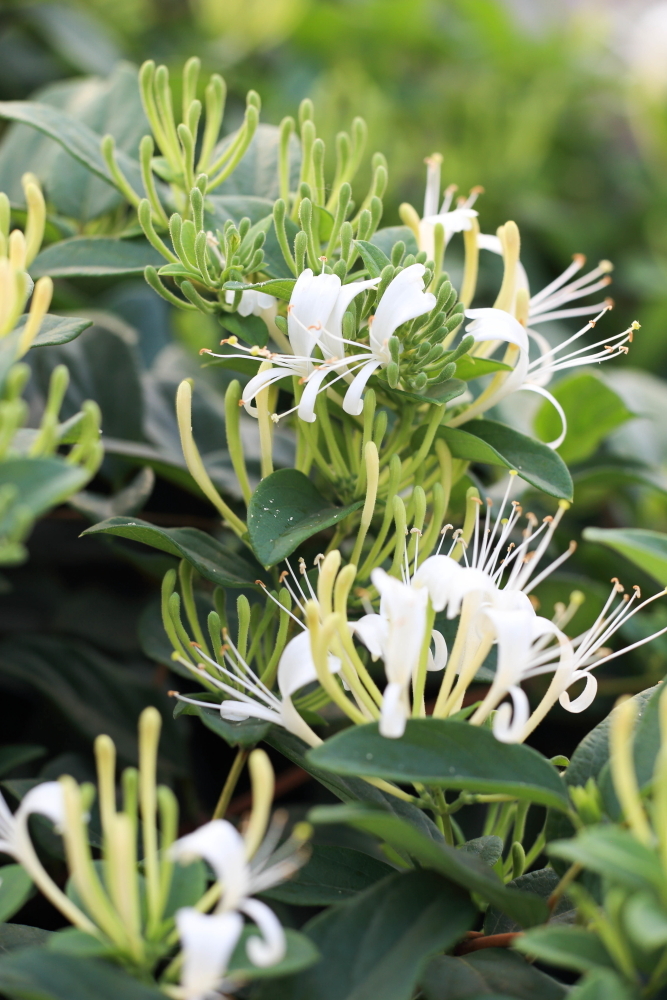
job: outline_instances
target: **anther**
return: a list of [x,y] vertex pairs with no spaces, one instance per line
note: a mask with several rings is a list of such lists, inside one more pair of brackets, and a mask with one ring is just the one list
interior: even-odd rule
[[176,697],[179,696],[180,692],[173,690],[171,690],[167,692],[168,696],[172,697]]
[[637,585],[633,585],[633,589],[635,592],[637,598],[641,600],[641,590],[639,586]]
[[[206,348],[203,348],[198,351],[199,355],[207,354],[211,354],[213,353],[210,349]],[[221,341],[222,344],[225,341]]]

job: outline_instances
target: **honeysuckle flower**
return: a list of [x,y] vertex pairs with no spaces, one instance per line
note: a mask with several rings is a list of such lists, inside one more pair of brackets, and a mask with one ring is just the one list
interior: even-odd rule
[[[354,632],[367,647],[373,659],[382,657],[388,682],[384,691],[379,726],[380,733],[385,737],[396,738],[402,736],[410,713],[409,686],[417,671],[426,631],[429,590],[423,574],[421,578],[405,582],[390,576],[379,567],[371,572],[371,579],[381,598],[380,613],[367,615],[352,625]],[[435,657],[429,649],[427,670],[440,670],[444,668],[447,656],[446,642],[440,632],[433,630],[431,634],[435,645]]]
[[460,198],[452,210],[453,199],[458,187],[454,183],[446,188],[441,203],[441,167],[443,158],[441,154],[435,153],[425,159],[427,171],[423,212],[421,219],[411,206],[402,206],[402,218],[413,230],[417,239],[419,249],[426,252],[427,258],[433,260],[435,256],[435,225],[440,224],[444,231],[444,239],[445,247],[454,234],[471,229],[478,212],[472,208],[483,189],[479,187],[473,188],[467,199]]
[[175,916],[184,954],[182,984],[185,1000],[200,1000],[220,987],[230,959],[243,930],[243,914],[253,921],[261,934],[249,937],[246,946],[248,957],[257,966],[268,967],[281,961],[285,954],[286,942],[282,926],[272,910],[264,903],[251,897],[253,893],[264,891],[290,877],[302,863],[291,847],[289,855],[282,850],[271,856],[276,837],[270,832],[268,849],[257,853],[255,863],[248,860],[246,841],[227,820],[214,820],[176,842],[171,849],[172,858],[186,864],[198,858],[206,860],[213,869],[221,889],[219,902],[213,915],[203,914],[191,907],[181,908]]
[[[244,389],[242,402],[249,414],[257,417],[257,409],[251,405],[259,391],[285,378],[295,376],[306,384],[301,399],[296,409],[299,417],[307,422],[315,422],[314,406],[323,381],[336,364],[324,364],[311,356],[318,345],[325,359],[330,358],[336,352],[344,355],[344,344],[342,336],[342,316],[356,295],[379,282],[379,278],[342,284],[338,275],[323,273],[315,276],[309,267],[299,275],[292,292],[288,309],[288,335],[293,354],[277,354],[255,348],[245,348],[234,338],[227,340],[245,352],[242,356],[261,356],[272,362],[273,367],[259,373],[249,380]],[[204,352],[218,356],[208,350]]]

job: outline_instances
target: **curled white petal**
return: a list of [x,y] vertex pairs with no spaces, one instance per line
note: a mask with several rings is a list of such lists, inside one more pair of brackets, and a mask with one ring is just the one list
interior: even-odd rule
[[521,390],[533,391],[548,400],[557,412],[561,422],[561,431],[557,438],[547,444],[548,448],[557,449],[563,442],[567,433],[567,419],[563,408],[557,399],[549,392],[541,386],[535,383],[529,381],[520,386]]
[[493,721],[493,733],[500,742],[513,743],[520,741],[521,735],[530,715],[530,708],[528,699],[522,688],[518,686],[511,686],[507,692],[511,699],[511,705],[505,702],[499,706]]
[[276,964],[284,958],[286,951],[286,939],[282,925],[271,909],[261,901],[254,899],[245,899],[241,905],[241,909],[254,921],[261,933],[261,937],[254,935],[248,938],[246,949],[247,955],[254,964],[260,967],[268,967]]
[[566,710],[571,713],[577,714],[586,710],[593,702],[597,693],[597,680],[593,674],[587,670],[580,670],[573,673],[569,680],[568,688],[578,680],[585,679],[586,683],[583,692],[572,701],[567,690],[562,692],[559,698],[560,705]]
[[425,272],[424,265],[416,263],[402,270],[390,283],[384,293],[376,311],[370,330],[370,341],[374,354],[379,354],[388,339],[400,325],[433,309],[436,299],[433,294],[424,291],[423,276]]
[[240,834],[230,823],[224,820],[213,820],[175,842],[170,849],[171,858],[186,863],[201,857],[210,864],[223,886],[223,904],[225,909],[233,909],[241,898],[247,894],[250,876],[246,861],[245,844]]
[[441,671],[446,665],[448,657],[448,650],[446,641],[443,635],[437,630],[433,630],[431,634],[435,649],[435,653],[429,652],[427,667],[428,671]]
[[382,736],[388,738],[400,738],[404,733],[409,711],[404,684],[394,683],[389,683],[386,687],[384,692],[379,723],[379,731]]

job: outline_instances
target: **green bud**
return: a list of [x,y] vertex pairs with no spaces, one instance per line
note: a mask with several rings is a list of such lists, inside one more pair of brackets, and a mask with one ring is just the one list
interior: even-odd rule
[[358,239],[365,240],[371,235],[372,219],[371,213],[368,209],[364,209],[359,215],[358,228]]
[[341,252],[341,257],[347,260],[349,256],[353,238],[353,232],[351,223],[349,221],[345,221],[342,225],[340,234]]
[[525,850],[520,842],[516,841],[512,844],[511,852],[512,868],[512,878],[515,879],[519,877],[524,871],[526,860]]
[[305,268],[305,264],[308,242],[307,234],[302,230],[297,233],[294,242],[294,254],[296,265],[296,270],[298,276]]
[[288,331],[288,326],[287,319],[281,316],[277,316],[274,318],[274,322],[277,327],[283,334],[287,335]]
[[398,387],[400,375],[399,367],[396,362],[392,361],[387,365],[386,370],[387,380],[390,387],[394,389]]
[[460,313],[456,313],[449,317],[446,321],[444,325],[448,334],[456,330],[460,326],[464,317]]
[[243,241],[251,227],[251,220],[247,217],[243,217],[240,221],[238,229],[241,241]]
[[395,364],[398,364],[399,360],[401,344],[399,338],[395,336],[391,336],[389,339],[388,344],[389,349],[392,360]]
[[416,261],[416,257],[412,254],[408,254],[405,258],[402,263],[402,268],[406,268],[417,262]]
[[430,346],[427,340],[420,344],[417,350],[416,355],[419,360],[423,360],[428,354],[430,350]]
[[422,391],[426,386],[428,379],[426,373],[420,372],[414,379],[412,384],[414,389],[418,392]]
[[190,193],[190,201],[192,209],[192,214],[195,227],[198,233],[204,230],[204,199],[201,190],[195,186]]
[[426,264],[427,260],[427,255],[426,251],[419,251],[415,257],[415,262],[423,264]]
[[395,268],[400,264],[406,249],[406,244],[402,241],[398,241],[393,247],[391,253],[391,261]]
[[332,272],[338,276],[342,281],[345,277],[347,273],[347,264],[344,259],[340,259],[333,265]]
[[343,337],[348,340],[356,340],[357,324],[356,312],[349,310],[343,314],[342,325],[342,329]]

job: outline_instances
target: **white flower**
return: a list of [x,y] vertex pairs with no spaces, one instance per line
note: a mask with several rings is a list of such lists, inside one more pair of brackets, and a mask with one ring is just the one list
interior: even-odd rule
[[[31,814],[37,813],[45,816],[51,820],[56,828],[62,827],[64,820],[64,805],[62,789],[58,782],[44,782],[31,789],[23,798],[15,814],[11,813],[4,799],[0,793],[0,852],[7,854],[23,865],[27,872],[32,875],[32,871],[36,857],[28,829],[28,820]],[[40,870],[42,865],[37,860]]]
[[274,851],[284,826],[283,821],[274,822],[265,840],[251,861],[247,857],[248,845],[235,828],[226,820],[214,820],[174,843],[170,853],[174,859],[186,864],[198,858],[206,860],[213,869],[221,889],[220,900],[213,915],[203,914],[190,906],[176,912],[176,922],[184,953],[184,960],[181,984],[185,1000],[201,1000],[222,986],[229,961],[243,930],[242,913],[254,922],[260,934],[251,936],[246,943],[246,952],[252,963],[261,967],[269,967],[281,961],[286,952],[286,940],[282,926],[272,910],[261,901],[251,898],[253,893],[262,892],[291,876],[302,862],[290,846]]
[[[410,715],[409,686],[417,672],[426,629],[426,617],[429,589],[424,577],[403,581],[390,576],[379,567],[371,572],[371,580],[381,596],[380,613],[367,615],[350,626],[369,650],[373,659],[382,657],[388,682],[383,694],[379,731],[384,737],[397,738],[403,735],[407,719]],[[427,670],[442,670],[447,660],[447,647],[442,635],[433,629],[431,635],[435,645],[435,657],[429,648]]]
[[249,355],[266,357],[275,367],[259,373],[249,380],[245,388],[242,402],[249,414],[256,416],[258,411],[251,405],[259,391],[287,377],[297,376],[306,385],[297,409],[299,417],[308,422],[315,422],[314,405],[324,379],[335,364],[323,365],[311,356],[318,345],[325,358],[330,358],[335,351],[344,354],[342,331],[342,316],[356,295],[379,282],[379,278],[342,284],[338,275],[323,273],[315,276],[311,269],[305,269],[295,282],[288,309],[288,335],[293,354],[274,354],[264,350],[241,348]]

